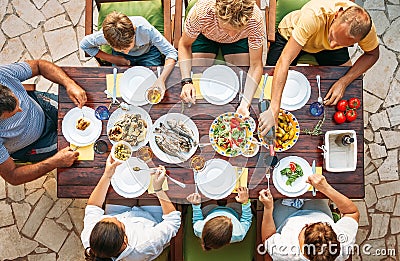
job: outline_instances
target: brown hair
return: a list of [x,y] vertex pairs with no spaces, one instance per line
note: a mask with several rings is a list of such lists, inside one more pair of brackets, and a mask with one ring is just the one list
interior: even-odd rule
[[368,12],[364,9],[358,6],[352,6],[343,11],[343,12],[339,18],[340,19],[340,23],[348,23],[350,27],[350,31],[349,32],[352,37],[362,40],[370,32],[372,25],[372,21],[370,16]]
[[15,109],[17,105],[17,101],[15,97],[14,95],[13,97],[13,92],[7,87],[0,84],[0,116],[5,112],[13,112]]
[[225,216],[218,216],[211,219],[205,223],[202,233],[202,238],[201,238],[203,249],[207,251],[213,249],[217,249],[227,244],[229,244],[232,236],[233,226],[231,219]]
[[116,224],[112,222],[100,220],[94,227],[91,233],[89,241],[90,247],[85,250],[85,261],[105,261],[111,260],[111,257],[117,257],[124,242],[125,234],[124,230]]
[[133,25],[130,19],[126,15],[119,12],[114,11],[109,14],[105,18],[102,25],[104,36],[107,41],[113,49],[114,48],[119,49],[119,50],[129,48],[134,38],[135,32]]
[[249,21],[253,14],[254,4],[255,6],[255,0],[216,0],[216,13],[218,17],[222,22],[227,23],[233,27],[238,29],[242,28],[247,25]]
[[309,260],[314,261],[331,261],[335,260],[340,253],[340,242],[338,241],[336,233],[333,230],[331,226],[327,223],[318,222],[307,226],[304,232],[304,245],[303,247],[304,253]]

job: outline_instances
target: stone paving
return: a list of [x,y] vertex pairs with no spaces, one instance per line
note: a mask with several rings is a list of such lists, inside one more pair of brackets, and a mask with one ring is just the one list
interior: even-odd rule
[[[364,143],[365,165],[365,200],[354,200],[361,212],[360,226],[356,242],[364,247],[365,251],[353,256],[353,260],[400,260],[400,181],[399,177],[400,119],[400,72],[399,68],[400,54],[400,0],[366,0],[362,3],[370,13],[376,25],[380,40],[380,59],[366,74],[364,80],[364,115],[365,137]],[[13,186],[0,179],[0,260],[26,260],[30,261],[83,260],[83,249],[79,236],[83,226],[82,222],[86,200],[58,199],[56,195],[56,172],[54,171],[39,179],[24,185]],[[99,66],[95,60],[86,58],[77,45],[84,35],[84,0],[0,0],[0,64],[22,61],[28,59],[45,59],[62,66]],[[57,86],[42,77],[38,77],[28,82],[37,84],[37,89],[57,93]],[[361,54],[357,48],[352,48],[353,60]],[[93,21],[97,20],[96,12]]]

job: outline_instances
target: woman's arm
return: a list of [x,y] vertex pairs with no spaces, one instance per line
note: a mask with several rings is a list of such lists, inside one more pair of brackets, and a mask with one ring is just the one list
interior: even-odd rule
[[153,182],[154,190],[155,191],[160,203],[164,215],[166,215],[176,210],[175,206],[172,204],[167,194],[162,189],[162,184],[164,183],[166,175],[166,171],[165,167],[161,166],[160,166],[155,173],[152,178],[153,178]]

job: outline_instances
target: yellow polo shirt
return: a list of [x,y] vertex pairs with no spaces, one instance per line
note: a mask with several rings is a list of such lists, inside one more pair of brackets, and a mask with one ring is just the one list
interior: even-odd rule
[[[328,40],[329,28],[334,19],[336,12],[343,8],[344,10],[356,4],[348,0],[311,0],[300,9],[292,12],[288,14],[283,18],[278,27],[278,31],[287,41],[291,36],[302,46],[304,51],[311,53],[316,53],[325,50],[332,50],[346,47],[344,46],[339,46],[332,49]],[[370,31],[365,38],[358,43],[361,49],[366,52],[371,51],[376,48],[379,44],[375,26],[372,22],[372,26]]]

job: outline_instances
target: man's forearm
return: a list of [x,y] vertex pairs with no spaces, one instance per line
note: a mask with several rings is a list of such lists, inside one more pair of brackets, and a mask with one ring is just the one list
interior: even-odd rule
[[279,112],[283,90],[287,79],[289,66],[288,64],[282,64],[282,59],[279,59],[275,68],[272,84],[271,93],[271,108],[274,114],[278,112]]
[[262,241],[264,241],[276,233],[276,229],[275,224],[273,218],[273,210],[264,208],[264,210],[261,228],[261,237]]
[[41,75],[43,76],[47,79],[55,83],[62,85],[66,87],[70,85],[73,81],[61,68],[54,64],[50,62],[43,60],[37,60],[37,64],[35,60],[34,62],[37,67],[32,70],[38,74],[36,75]]

